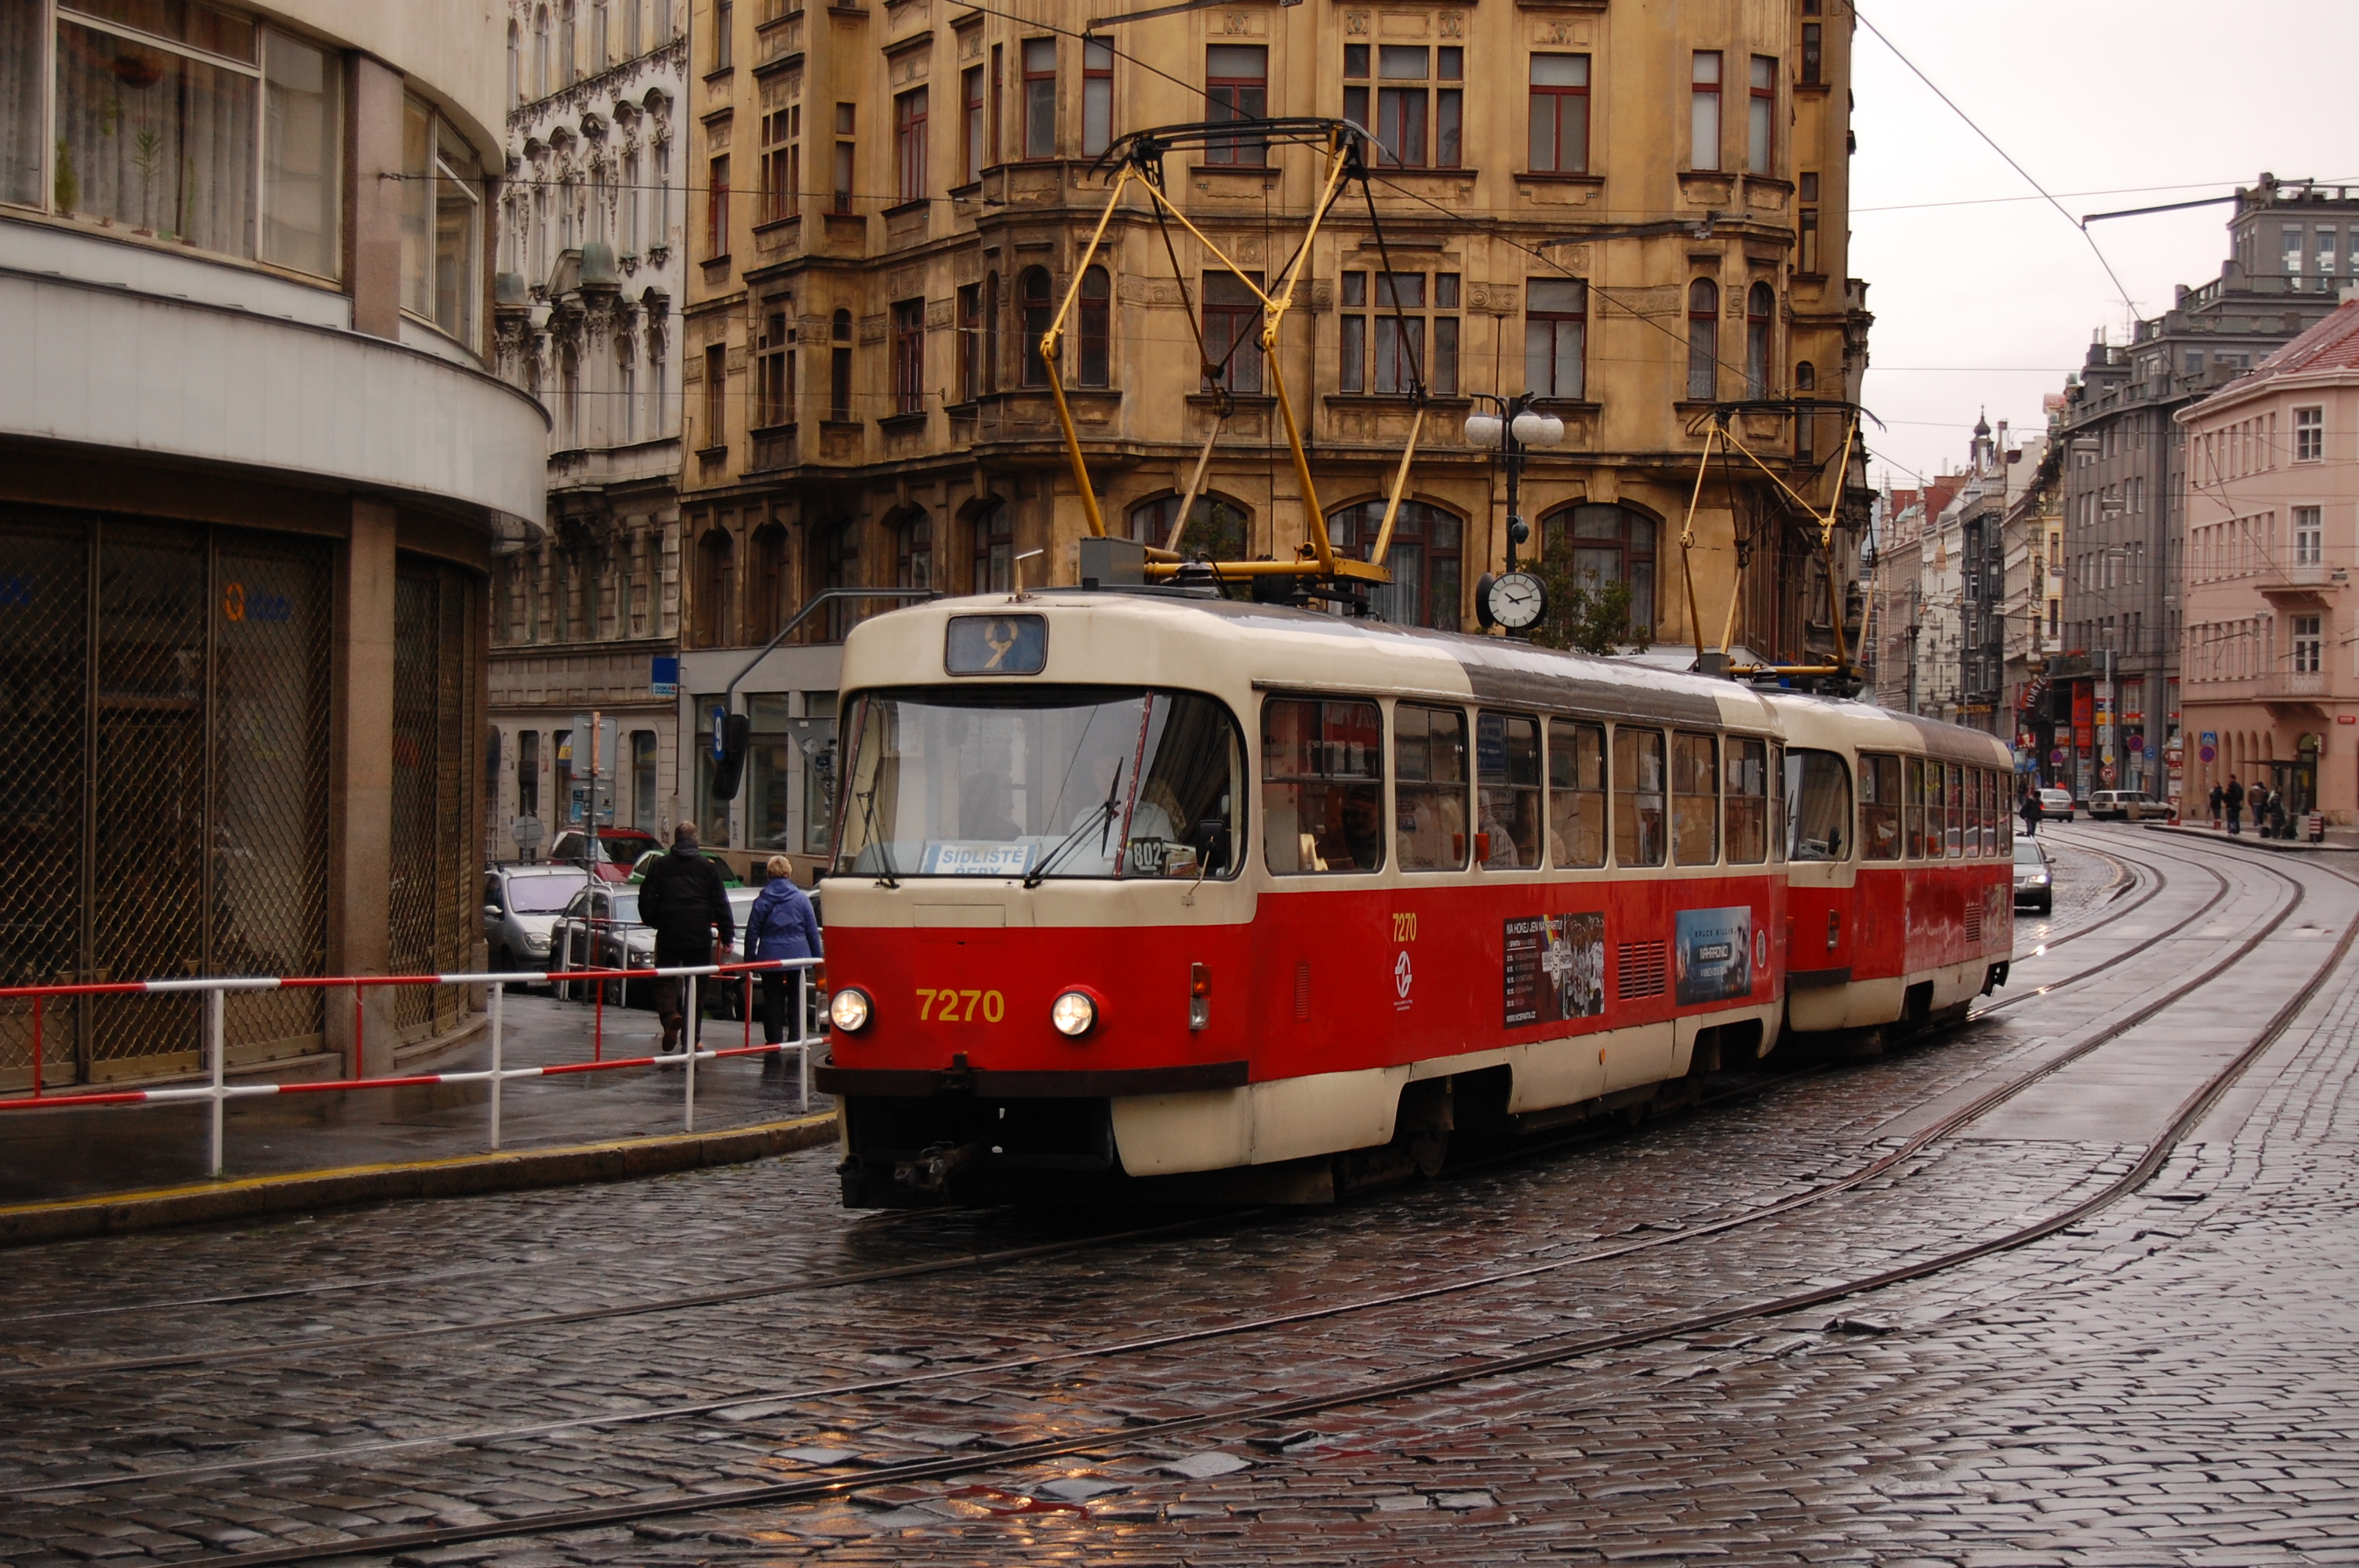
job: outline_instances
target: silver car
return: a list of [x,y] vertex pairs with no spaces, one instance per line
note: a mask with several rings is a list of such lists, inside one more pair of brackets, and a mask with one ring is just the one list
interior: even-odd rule
[[2014,902],[2017,908],[2032,908],[2044,914],[2053,913],[2052,869],[2043,849],[2034,840],[2019,838],[2013,842]]
[[554,922],[588,880],[589,872],[576,866],[538,864],[495,867],[484,876],[484,928],[491,967],[499,971],[540,970],[547,967]]

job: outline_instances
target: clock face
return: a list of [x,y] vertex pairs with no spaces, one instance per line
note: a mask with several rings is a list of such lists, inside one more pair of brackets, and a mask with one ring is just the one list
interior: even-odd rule
[[1519,570],[1498,577],[1490,586],[1487,605],[1495,622],[1512,631],[1525,630],[1538,622],[1546,612],[1546,592],[1540,579],[1530,573]]

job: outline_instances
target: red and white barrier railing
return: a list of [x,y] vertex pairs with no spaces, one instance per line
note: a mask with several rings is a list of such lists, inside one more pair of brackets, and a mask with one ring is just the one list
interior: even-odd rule
[[[502,1086],[512,1080],[642,1067],[681,1067],[683,1077],[683,1124],[694,1130],[696,1071],[699,1062],[795,1052],[799,1059],[799,1105],[807,1110],[810,1094],[810,1037],[805,992],[821,959],[805,958],[678,967],[613,969],[577,968],[550,971],[350,977],[221,977],[0,988],[0,1000],[28,1000],[32,1002],[33,1090],[31,1096],[0,1099],[0,1111],[57,1110],[210,1102],[211,1173],[223,1173],[223,1107],[229,1099],[473,1083],[488,1085],[488,1148],[501,1147]],[[210,1082],[199,1086],[85,1093],[46,1093],[42,1081],[42,1018],[45,1002],[92,996],[190,995],[205,997],[204,1051]],[[354,1076],[288,1084],[231,1084],[226,1081],[224,999],[230,992],[348,989],[355,991]],[[359,1076],[362,1004],[367,988],[478,984],[486,987],[490,1062],[486,1068],[373,1077]],[[505,997],[507,985],[589,980],[602,999],[599,1029],[592,1060],[513,1068],[504,1065]],[[684,980],[681,1049],[675,1053],[608,1059],[603,1055],[603,982],[668,979]],[[701,981],[718,977],[740,981],[745,987],[745,1041],[737,1046],[702,1047]],[[791,974],[795,981],[790,1007],[795,1037],[774,1044],[752,1040],[752,978],[764,973]]]

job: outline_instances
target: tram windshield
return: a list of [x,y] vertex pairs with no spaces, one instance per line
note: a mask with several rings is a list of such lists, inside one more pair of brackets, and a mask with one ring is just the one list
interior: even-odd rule
[[1222,702],[1197,694],[1133,688],[964,687],[869,693],[861,699],[836,871],[885,876],[1066,878],[1223,878],[1235,875],[1244,746],[1235,722]]

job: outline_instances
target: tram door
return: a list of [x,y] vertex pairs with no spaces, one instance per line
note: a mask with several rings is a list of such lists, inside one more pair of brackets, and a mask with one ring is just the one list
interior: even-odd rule
[[1783,773],[1788,891],[1788,984],[1790,1019],[1795,1028],[1808,1030],[1841,1027],[1847,1022],[1839,1015],[1849,989],[1857,941],[1855,898],[1855,818],[1852,766],[1846,755],[1830,751],[1790,746],[1785,752]]

